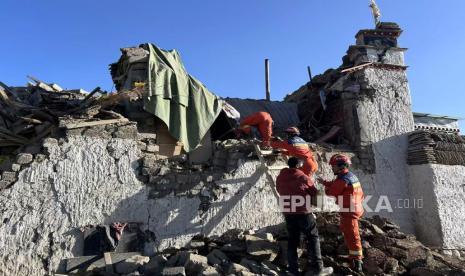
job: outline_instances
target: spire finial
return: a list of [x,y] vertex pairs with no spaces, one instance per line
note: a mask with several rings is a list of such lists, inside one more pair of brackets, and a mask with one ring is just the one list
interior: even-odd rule
[[369,7],[372,9],[372,13],[374,18],[375,23],[375,27],[377,27],[380,22],[381,13],[379,8],[375,1],[376,0],[371,0],[370,3]]

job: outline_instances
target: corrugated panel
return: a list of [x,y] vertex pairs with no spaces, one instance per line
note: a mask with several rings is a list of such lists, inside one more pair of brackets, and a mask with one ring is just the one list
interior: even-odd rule
[[269,113],[272,117],[274,121],[276,129],[282,129],[286,128],[290,126],[298,126],[300,122],[297,111],[297,104],[295,103],[283,102],[260,100],[245,99],[231,98],[226,98],[225,101],[227,102],[239,111],[241,115],[241,119],[251,114],[256,112],[265,111]]

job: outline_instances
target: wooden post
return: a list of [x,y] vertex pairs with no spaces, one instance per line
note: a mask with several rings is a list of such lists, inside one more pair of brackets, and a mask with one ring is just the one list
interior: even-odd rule
[[312,82],[312,75],[310,66],[307,66],[308,73],[310,82]]
[[269,71],[269,59],[265,59],[265,76],[266,94],[266,100],[269,101],[270,101],[270,88]]

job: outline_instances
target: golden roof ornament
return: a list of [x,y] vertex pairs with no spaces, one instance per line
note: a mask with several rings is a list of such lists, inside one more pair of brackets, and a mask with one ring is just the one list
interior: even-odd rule
[[375,27],[377,27],[380,22],[381,13],[379,8],[375,1],[376,0],[371,0],[369,7],[372,9],[372,13],[374,18],[375,23]]

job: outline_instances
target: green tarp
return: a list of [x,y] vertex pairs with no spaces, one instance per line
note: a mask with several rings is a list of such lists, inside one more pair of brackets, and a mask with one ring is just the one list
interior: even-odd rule
[[222,108],[222,100],[207,89],[202,83],[191,76],[187,73],[184,67],[179,54],[175,50],[167,51],[159,48],[152,44],[148,44],[149,53],[148,72],[148,92],[146,95],[144,105],[145,110],[153,114],[162,120],[167,125],[171,135],[183,143],[185,152],[189,152],[197,147],[219,114]]

